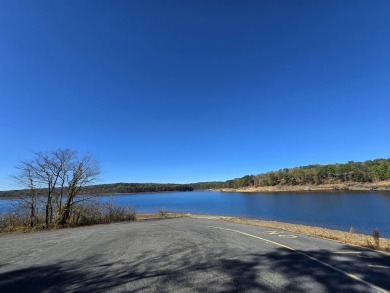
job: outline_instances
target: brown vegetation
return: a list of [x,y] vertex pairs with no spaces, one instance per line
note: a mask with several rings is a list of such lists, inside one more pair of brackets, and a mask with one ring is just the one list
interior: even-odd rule
[[292,224],[274,221],[256,220],[237,217],[212,216],[213,218],[230,222],[264,227],[268,227],[274,229],[278,229],[296,233],[300,233],[312,236],[314,236],[334,240],[345,243],[385,251],[390,251],[390,238],[379,238],[379,230],[374,230],[372,236],[360,234],[355,234],[352,226],[349,232],[342,231],[296,224]]
[[54,229],[64,227],[72,227],[123,221],[134,221],[136,218],[136,213],[134,208],[129,206],[122,206],[116,205],[111,202],[102,203],[97,201],[89,201],[74,206],[69,216],[69,220],[65,226],[54,223],[48,226],[46,225],[45,216],[41,213],[36,213],[34,220],[35,225],[31,227],[30,222],[31,221],[29,211],[22,206],[18,207],[16,211],[12,213],[4,213],[0,215],[0,232],[25,232],[46,229]]
[[165,212],[163,216],[162,216],[160,212],[156,212],[158,213],[138,213],[136,216],[136,220],[149,220],[153,219],[170,218],[177,218],[188,217],[191,215],[187,213]]
[[162,209],[155,213],[143,213],[137,214],[134,208],[130,206],[120,206],[112,203],[111,201],[103,203],[93,200],[76,205],[73,209],[70,216],[70,220],[66,226],[53,224],[47,227],[45,223],[45,218],[43,214],[36,216],[34,220],[35,224],[34,226],[30,226],[30,220],[29,209],[24,208],[22,205],[17,208],[15,212],[9,213],[4,213],[0,215],[0,232],[24,232],[37,231],[47,229],[59,229],[69,227],[73,227],[97,224],[103,224],[115,222],[128,221],[148,220],[153,219],[186,217],[191,214],[170,212]]

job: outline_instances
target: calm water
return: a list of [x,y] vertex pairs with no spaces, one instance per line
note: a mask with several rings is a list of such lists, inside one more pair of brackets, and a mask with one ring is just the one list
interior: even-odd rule
[[[133,194],[106,196],[100,196],[99,199],[104,201],[111,200],[121,205],[131,205],[136,207],[137,212],[154,212],[162,208],[171,211],[239,216],[262,219],[274,220],[318,226],[342,230],[349,230],[352,225],[357,233],[371,234],[373,228],[378,228],[383,236],[390,237],[390,192],[314,192],[266,193],[233,193],[202,191],[194,191],[192,192],[174,192]],[[17,201],[13,200],[0,200],[0,212],[11,209]]]

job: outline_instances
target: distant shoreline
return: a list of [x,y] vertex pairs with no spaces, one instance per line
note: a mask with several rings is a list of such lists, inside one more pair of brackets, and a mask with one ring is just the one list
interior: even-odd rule
[[390,191],[390,180],[376,183],[362,183],[356,182],[340,183],[317,185],[282,185],[270,186],[254,187],[230,188],[210,189],[211,191],[232,192],[249,192],[247,193],[256,192],[281,192],[304,191]]
[[[107,196],[134,194],[135,195],[141,195],[147,193],[158,193],[181,192],[204,191],[231,192],[246,192],[250,193],[263,192],[310,192],[321,191],[326,192],[349,191],[386,191],[390,192],[390,180],[373,183],[361,182],[349,182],[315,185],[286,185],[264,186],[255,187],[251,186],[236,188],[195,188],[192,190],[167,190],[155,191],[157,190],[150,191],[146,190],[142,191],[135,191],[121,192],[115,191],[111,192],[107,191],[100,193],[86,190],[78,196],[92,197]],[[12,190],[8,191],[0,191],[0,199],[15,199],[23,197],[23,198],[28,197],[27,190]],[[19,191],[23,194],[19,196]]]

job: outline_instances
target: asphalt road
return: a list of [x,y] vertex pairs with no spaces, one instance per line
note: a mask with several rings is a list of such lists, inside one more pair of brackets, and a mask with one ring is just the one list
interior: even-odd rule
[[0,235],[0,292],[183,292],[366,292],[390,292],[390,255],[304,235],[204,218],[180,218],[172,219],[102,225],[55,231],[23,234]]

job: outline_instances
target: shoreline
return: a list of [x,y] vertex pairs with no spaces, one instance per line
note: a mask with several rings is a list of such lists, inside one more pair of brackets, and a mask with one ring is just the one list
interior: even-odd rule
[[289,192],[300,191],[298,192],[307,191],[323,191],[327,192],[344,191],[390,191],[390,180],[376,183],[361,183],[357,182],[347,183],[321,184],[323,185],[283,185],[269,186],[253,187],[229,188],[209,189],[210,191],[231,192],[249,192],[247,193],[256,192]]
[[[92,197],[90,198],[105,196],[130,195],[136,195],[160,193],[182,192],[205,191],[230,192],[286,192],[321,191],[327,192],[348,191],[386,191],[390,192],[390,180],[373,183],[363,182],[352,182],[338,183],[315,185],[286,185],[264,186],[260,186],[256,187],[252,186],[236,188],[217,188],[185,190],[176,190],[154,191],[124,192],[102,193],[84,193],[77,195],[83,197]],[[8,200],[19,199],[22,197],[10,195],[3,195],[4,193],[13,192],[16,190],[11,190],[9,191],[0,191],[0,199]]]
[[239,217],[227,216],[205,215],[189,214],[189,217],[200,218],[206,218],[220,220],[235,223],[248,225],[265,227],[275,229],[317,237],[332,240],[351,245],[368,248],[387,253],[390,253],[390,238],[385,238],[379,237],[379,241],[372,236],[363,234],[358,234],[354,232],[353,228],[349,231],[350,232],[319,227],[300,224],[295,224],[283,222],[266,220],[261,220]]
[[[390,238],[386,238],[380,237],[376,239],[372,236],[368,235],[355,233],[352,226],[350,232],[313,226],[275,221],[246,218],[241,217],[203,214],[195,214],[179,212],[171,212],[162,210],[162,211],[151,213],[137,213],[133,221],[138,221],[158,220],[188,217],[195,218],[204,218],[225,221],[240,224],[265,227],[275,229],[317,237],[332,240],[351,245],[368,248],[386,253],[390,253]],[[91,226],[89,225],[82,225],[78,226],[69,226],[60,228],[38,229],[24,229],[0,230],[0,234],[11,233],[37,233],[45,231],[54,231],[60,229],[76,229],[80,227]],[[113,221],[109,223],[131,222],[131,221]],[[92,225],[110,224],[108,223],[97,223]]]

